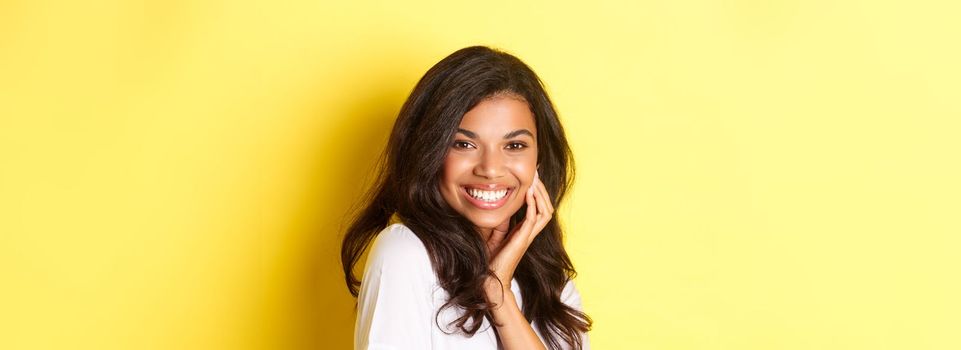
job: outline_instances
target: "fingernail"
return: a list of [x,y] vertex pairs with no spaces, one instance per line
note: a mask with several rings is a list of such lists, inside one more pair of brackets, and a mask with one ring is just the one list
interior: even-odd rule
[[530,194],[532,194],[534,190],[533,184],[531,184],[531,185],[528,189],[527,193]]

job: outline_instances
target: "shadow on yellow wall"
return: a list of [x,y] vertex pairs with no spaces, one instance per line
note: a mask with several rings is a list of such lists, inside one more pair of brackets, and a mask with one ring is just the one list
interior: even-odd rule
[[[370,89],[354,94],[338,116],[332,116],[328,110],[319,110],[313,113],[318,119],[338,121],[324,127],[318,134],[320,140],[311,177],[321,184],[322,190],[316,193],[316,212],[304,213],[300,232],[307,232],[300,243],[301,253],[291,255],[304,257],[300,262],[288,266],[296,268],[290,285],[283,287],[291,294],[281,297],[290,312],[289,329],[276,339],[297,339],[292,348],[305,349],[346,349],[352,346],[356,299],[347,292],[340,260],[340,244],[351,215],[351,210],[362,198],[376,174],[378,158],[385,145],[397,113],[411,87],[404,80],[390,79],[386,77],[377,81]],[[355,273],[360,277],[363,268],[362,261]],[[320,109],[330,107],[323,104]]]

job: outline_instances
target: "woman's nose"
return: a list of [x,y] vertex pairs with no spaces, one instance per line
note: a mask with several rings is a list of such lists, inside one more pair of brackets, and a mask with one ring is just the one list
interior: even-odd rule
[[484,151],[474,168],[474,174],[478,176],[493,179],[503,176],[505,167],[504,160],[499,152],[493,151]]

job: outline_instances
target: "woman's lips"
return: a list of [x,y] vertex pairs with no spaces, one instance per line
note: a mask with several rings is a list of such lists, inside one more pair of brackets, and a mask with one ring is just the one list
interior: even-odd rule
[[462,195],[466,198],[469,203],[480,209],[488,210],[492,210],[497,209],[503,206],[507,201],[513,192],[515,188],[507,188],[507,193],[503,197],[496,201],[490,202],[485,201],[475,198],[468,193],[465,187],[460,187]]

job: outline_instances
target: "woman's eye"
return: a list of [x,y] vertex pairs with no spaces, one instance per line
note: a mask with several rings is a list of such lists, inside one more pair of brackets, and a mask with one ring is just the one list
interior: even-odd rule
[[521,150],[527,147],[527,145],[523,143],[518,142],[514,142],[507,145],[507,149],[512,150]]
[[455,141],[452,145],[456,148],[462,149],[471,148],[474,146],[468,142],[464,141]]

